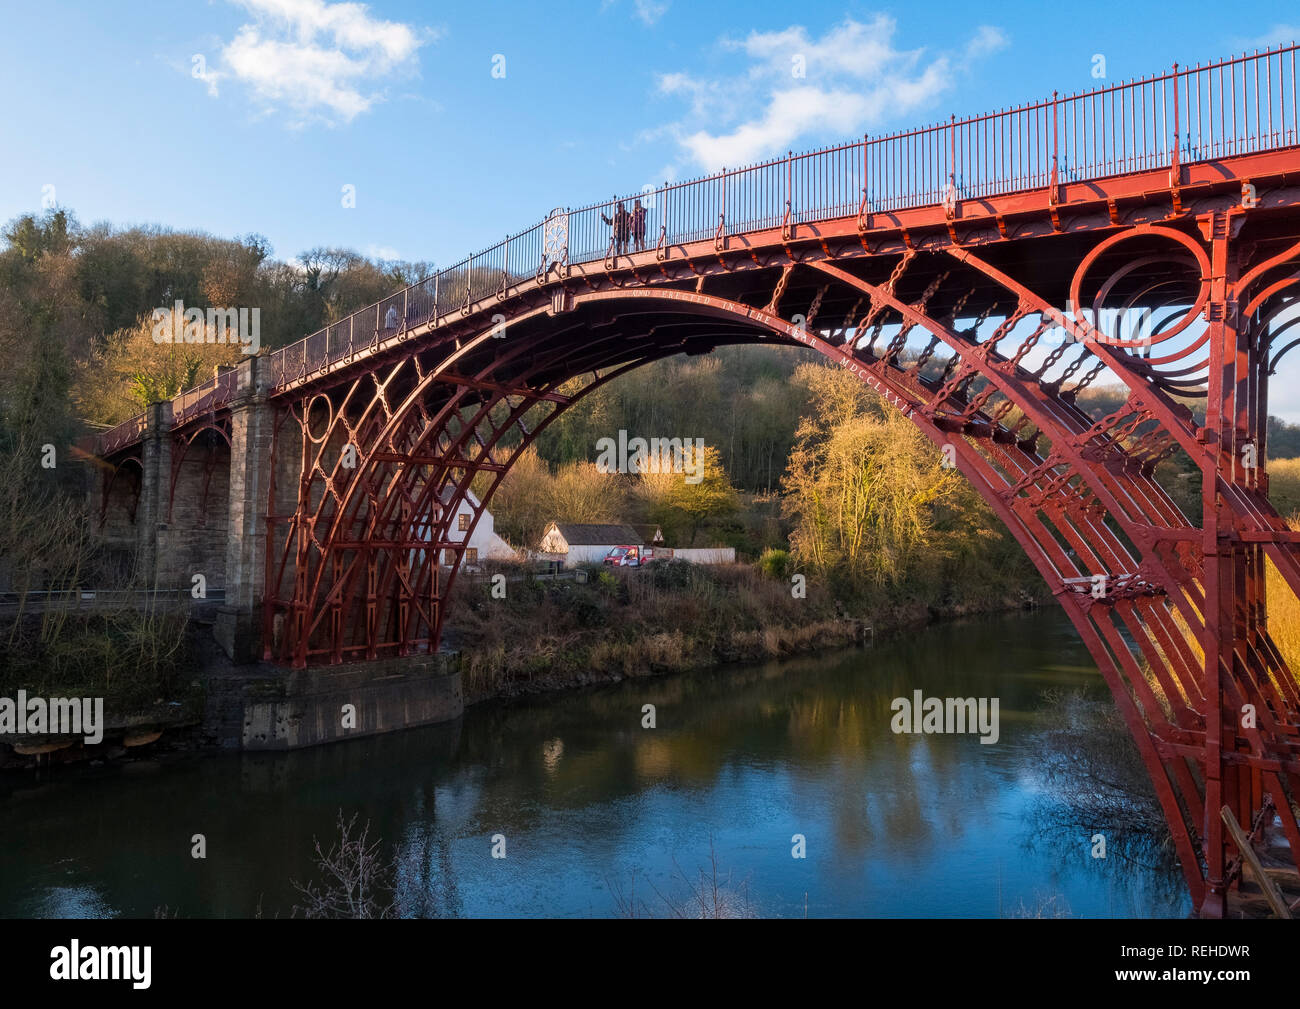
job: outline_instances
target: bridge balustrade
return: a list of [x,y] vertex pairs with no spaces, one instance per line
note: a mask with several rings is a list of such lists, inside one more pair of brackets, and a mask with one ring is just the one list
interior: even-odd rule
[[[979,198],[1289,146],[1300,142],[1296,79],[1296,44],[1161,74],[981,115],[797,154],[632,193],[565,212],[564,248],[548,262],[546,220],[271,354],[274,385],[278,390],[351,356],[371,344],[438,321],[539,275],[559,259],[577,265],[642,250],[632,235],[624,248],[615,247],[610,224],[620,203],[630,212],[638,198],[646,210],[644,249],[659,249],[758,230],[794,227],[858,214],[863,221],[872,214]],[[138,435],[143,418],[134,418],[100,436],[100,452],[112,452]]]

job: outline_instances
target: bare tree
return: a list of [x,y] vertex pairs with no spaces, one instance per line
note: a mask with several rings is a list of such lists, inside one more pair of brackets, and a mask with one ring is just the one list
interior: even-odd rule
[[[651,884],[651,888],[662,905],[665,916],[673,918],[724,919],[758,917],[757,911],[749,896],[747,879],[733,884],[730,871],[721,875],[712,838],[710,838],[710,863],[708,869],[698,868],[694,877],[690,876],[675,862],[679,892],[665,894]],[[633,872],[627,891],[618,882],[611,882],[610,888],[619,917],[633,918],[656,917],[651,905],[636,897],[636,876]]]
[[317,867],[324,880],[319,885],[314,881],[303,884],[293,879],[293,886],[303,898],[302,903],[294,905],[292,917],[370,919],[397,916],[397,907],[394,895],[395,861],[382,858],[382,840],[369,840],[369,821],[354,838],[357,814],[345,821],[343,811],[339,810],[336,823],[338,838],[325,852],[319,839],[314,839]]

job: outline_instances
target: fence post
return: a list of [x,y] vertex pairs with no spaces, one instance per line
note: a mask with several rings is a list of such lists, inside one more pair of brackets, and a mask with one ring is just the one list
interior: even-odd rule
[[950,136],[950,164],[949,181],[944,197],[945,214],[950,220],[956,218],[956,205],[958,198],[958,191],[956,183],[955,126],[956,119],[955,114],[950,114],[949,132]]
[[1177,189],[1181,182],[1180,152],[1181,138],[1180,109],[1180,100],[1178,76],[1178,65],[1175,61],[1173,65],[1174,119],[1174,143],[1171,157],[1170,178],[1171,188]]
[[869,186],[870,174],[869,147],[869,135],[864,133],[862,142],[863,148],[862,166],[863,170],[862,184],[862,196],[858,214],[857,226],[860,233],[868,229]]
[[793,236],[792,211],[792,150],[788,150],[786,162],[786,192],[785,211],[783,223],[783,239],[788,240]]
[[955,127],[956,119],[955,114],[950,114],[950,181],[953,187],[956,192],[956,131]]
[[508,266],[508,262],[510,243],[510,236],[507,235],[503,244],[503,266],[501,278],[498,291],[498,298],[504,300],[508,287],[508,279],[509,275]]
[[1058,96],[1059,92],[1054,90],[1053,95],[1053,145],[1050,190],[1050,203],[1054,205],[1059,201],[1058,146],[1058,117],[1059,105]]
[[662,191],[661,212],[661,229],[656,251],[656,258],[662,260],[666,258],[667,252],[666,238],[667,234],[667,204],[669,189],[669,182],[665,179]]
[[719,221],[717,231],[715,235],[715,251],[721,251],[725,240],[725,220],[727,185],[727,171],[724,166],[720,176],[722,187]]

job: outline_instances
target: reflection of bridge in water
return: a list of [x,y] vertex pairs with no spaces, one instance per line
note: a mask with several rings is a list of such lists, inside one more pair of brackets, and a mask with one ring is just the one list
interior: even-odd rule
[[[944,449],[1010,529],[1057,595],[1101,669],[1152,775],[1197,907],[1216,915],[1239,868],[1218,813],[1225,804],[1248,831],[1277,819],[1300,859],[1300,686],[1268,630],[1264,575],[1273,564],[1290,592],[1300,592],[1298,539],[1267,501],[1267,379],[1293,341],[1295,286],[1300,277],[1300,139],[1294,46],[1009,110],[782,159],[630,196],[648,206],[648,249],[619,255],[608,226],[619,200],[553,214],[540,224],[281,350],[258,358],[101,436],[104,536],[137,543],[142,563],[165,585],[199,569],[227,593],[217,633],[229,652],[302,666],[436,650],[455,569],[439,563],[465,547],[448,526],[476,476],[484,485],[469,531],[514,459],[566,408],[600,385],[654,359],[755,341],[813,347],[862,378]],[[1202,515],[1185,517],[1153,475],[1157,464],[1182,452],[1203,475]],[[1078,392],[1102,378],[1122,384],[1128,398],[1099,422],[1077,407]],[[1150,312],[1150,330],[1137,338],[1109,329],[1113,313]],[[1186,403],[1204,405],[1203,426]]]

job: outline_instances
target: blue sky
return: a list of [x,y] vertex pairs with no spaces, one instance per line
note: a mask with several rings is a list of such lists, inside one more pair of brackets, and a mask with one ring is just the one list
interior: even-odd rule
[[[1237,8],[1224,33],[1171,31],[1167,4],[1101,3],[1086,17],[1073,4],[932,2],[882,8],[870,4],[704,3],[675,0],[593,0],[581,3],[331,3],[324,0],[10,1],[0,42],[0,81],[9,98],[0,128],[0,219],[40,208],[45,185],[84,222],[155,223],[224,235],[262,232],[282,259],[321,244],[445,265],[539,219],[554,205],[585,203],[612,193],[868,132],[881,132],[1094,85],[1092,56],[1102,52],[1111,81],[1300,34],[1263,9]],[[1221,4],[1190,2],[1179,7],[1178,24],[1225,25]],[[793,53],[806,54],[806,78],[794,81],[788,67]],[[342,207],[342,186],[355,185],[356,208]],[[496,55],[504,56],[504,76],[492,76]]]
[[[1185,0],[1172,23],[1168,5],[1109,2],[1078,4],[919,2],[907,4],[589,0],[575,3],[282,0],[8,0],[0,41],[0,84],[8,97],[0,131],[0,220],[41,208],[43,195],[74,211],[82,222],[152,223],[228,236],[259,232],[284,260],[318,244],[446,265],[540,219],[555,205],[576,205],[661,182],[866,133],[880,133],[1096,86],[1094,56],[1102,54],[1109,83],[1300,36],[1267,6],[1235,8],[1226,20],[1221,3]],[[355,187],[355,207],[343,207],[343,186]],[[805,77],[790,73],[794,56],[804,59]]]

